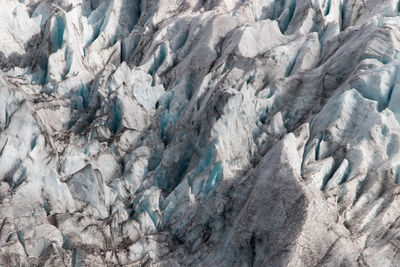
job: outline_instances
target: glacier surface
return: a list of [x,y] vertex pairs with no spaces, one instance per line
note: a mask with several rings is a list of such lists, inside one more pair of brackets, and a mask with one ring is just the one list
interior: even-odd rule
[[400,2],[396,0],[155,0],[0,0],[0,266],[400,266],[400,57]]

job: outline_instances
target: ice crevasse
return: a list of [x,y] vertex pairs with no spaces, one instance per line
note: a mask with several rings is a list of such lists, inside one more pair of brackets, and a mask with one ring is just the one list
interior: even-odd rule
[[398,242],[400,231],[400,57],[400,3],[396,0],[203,0],[109,0],[1,0],[0,5],[0,183],[0,266],[340,266],[399,266]]

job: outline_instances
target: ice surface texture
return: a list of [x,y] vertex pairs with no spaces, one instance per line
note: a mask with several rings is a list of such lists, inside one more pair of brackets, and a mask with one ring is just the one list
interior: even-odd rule
[[400,78],[400,2],[396,0],[122,0],[0,0],[0,266],[347,266],[400,266]]

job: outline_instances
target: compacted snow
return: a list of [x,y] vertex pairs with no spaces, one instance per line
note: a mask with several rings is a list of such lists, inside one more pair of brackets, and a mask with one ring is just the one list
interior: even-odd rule
[[0,266],[363,266],[400,266],[400,57],[400,2],[396,0],[41,0],[0,0]]

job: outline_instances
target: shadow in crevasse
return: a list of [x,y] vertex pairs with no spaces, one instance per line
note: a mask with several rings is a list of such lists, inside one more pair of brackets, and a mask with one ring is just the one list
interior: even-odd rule
[[32,36],[24,45],[24,53],[22,54],[15,52],[14,52],[7,56],[1,51],[0,52],[0,69],[4,71],[6,71],[14,67],[18,67],[22,68],[29,67],[35,67],[33,66],[32,66],[34,59],[35,48],[38,46],[38,42],[40,37],[40,33]]
[[122,7],[120,11],[119,22],[118,20],[120,26],[118,35],[120,35],[121,41],[121,62],[125,61],[129,62],[138,44],[140,39],[140,35],[132,34],[132,31],[137,24],[140,23],[140,19],[142,16],[142,2],[146,2],[141,0],[123,0]]
[[203,9],[203,12],[211,10],[219,5],[222,1],[223,0],[198,0],[198,1],[194,7],[193,10],[195,12],[201,11],[199,10]]
[[118,21],[122,31],[124,31],[120,33],[123,35],[126,35],[130,33],[139,20],[142,14],[141,11],[141,6],[142,0],[123,0],[122,3],[122,7],[120,11],[119,21]]

